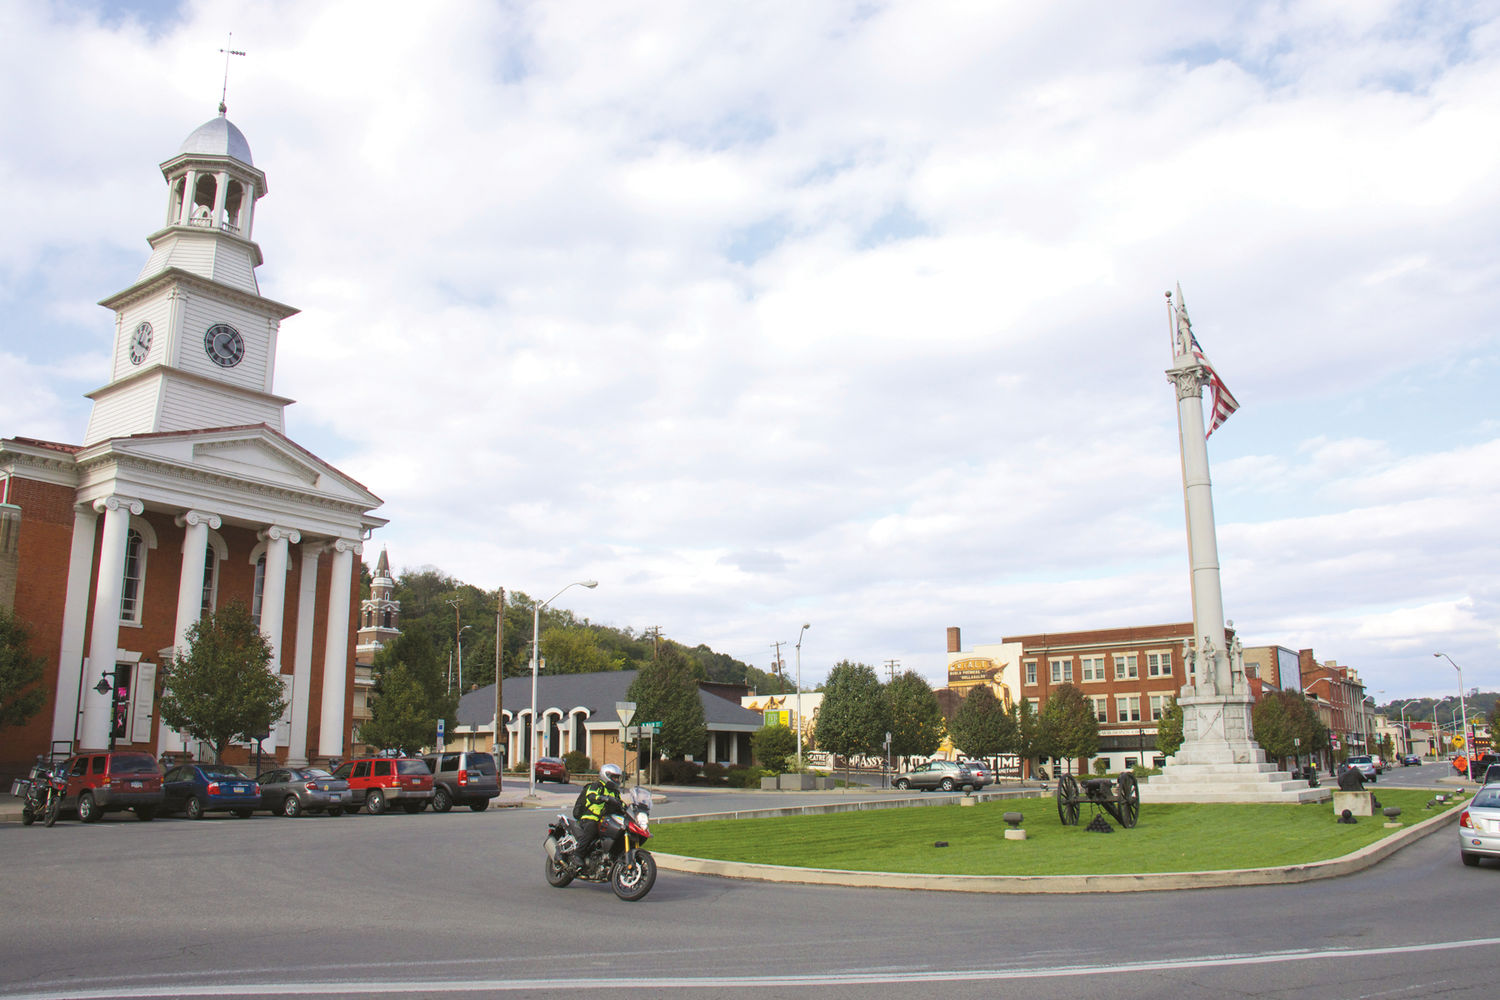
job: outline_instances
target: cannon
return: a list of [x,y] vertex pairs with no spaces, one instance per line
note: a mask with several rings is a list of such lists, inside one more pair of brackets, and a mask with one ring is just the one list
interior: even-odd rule
[[1125,771],[1116,778],[1102,777],[1079,779],[1070,774],[1059,777],[1055,795],[1060,822],[1066,826],[1077,826],[1081,807],[1084,803],[1093,806],[1096,814],[1101,810],[1107,811],[1124,828],[1132,828],[1136,825],[1140,810],[1138,782],[1132,773]]

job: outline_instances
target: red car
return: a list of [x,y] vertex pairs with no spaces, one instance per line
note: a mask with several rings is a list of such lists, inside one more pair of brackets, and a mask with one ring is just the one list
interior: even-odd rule
[[344,763],[335,771],[334,777],[347,781],[351,797],[348,810],[356,813],[362,804],[372,814],[384,813],[394,803],[399,803],[407,813],[418,813],[429,805],[433,797],[434,783],[433,775],[424,761],[419,758],[395,757],[355,758]]
[[140,821],[151,821],[162,806],[164,795],[161,774],[154,758],[148,753],[132,751],[113,751],[102,753],[82,754],[69,758],[65,766],[67,782],[60,810],[75,811],[82,822],[89,823],[99,820],[105,812],[133,810]]
[[556,757],[539,757],[535,763],[535,781],[552,781],[565,784],[570,782],[570,775],[562,758]]

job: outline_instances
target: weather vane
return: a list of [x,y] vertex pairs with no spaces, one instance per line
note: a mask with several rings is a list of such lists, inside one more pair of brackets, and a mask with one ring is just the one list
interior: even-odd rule
[[221,100],[218,110],[222,116],[227,113],[227,83],[231,56],[246,56],[246,51],[232,49],[232,31],[228,37],[228,47],[218,50],[226,56],[223,86],[221,93]]

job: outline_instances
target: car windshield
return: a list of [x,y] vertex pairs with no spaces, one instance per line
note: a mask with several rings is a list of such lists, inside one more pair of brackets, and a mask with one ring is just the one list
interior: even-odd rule
[[425,775],[431,773],[428,767],[422,760],[416,759],[401,759],[397,761],[397,770],[400,775]]
[[467,761],[467,769],[485,775],[493,775],[497,772],[493,755],[486,753],[469,753]]
[[311,767],[303,770],[301,773],[304,778],[329,778],[333,777],[328,771],[321,768]]
[[159,772],[156,762],[149,754],[130,753],[128,754],[115,754],[111,766],[111,772],[115,774],[154,774]]
[[1500,808],[1500,787],[1486,787],[1478,791],[1472,801],[1471,806],[1481,808]]
[[246,776],[233,767],[225,765],[208,765],[201,768],[203,775],[210,779],[244,779]]

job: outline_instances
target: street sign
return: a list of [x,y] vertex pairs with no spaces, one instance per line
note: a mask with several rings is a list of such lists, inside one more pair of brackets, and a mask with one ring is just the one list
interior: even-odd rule
[[636,712],[636,703],[626,701],[616,702],[615,708],[622,725],[629,726]]
[[439,718],[437,721],[437,728],[436,743],[439,750],[444,749],[445,745],[444,735],[445,733],[445,719]]
[[660,733],[662,726],[660,721],[649,722],[641,723],[639,728],[644,732],[648,732],[654,735]]

